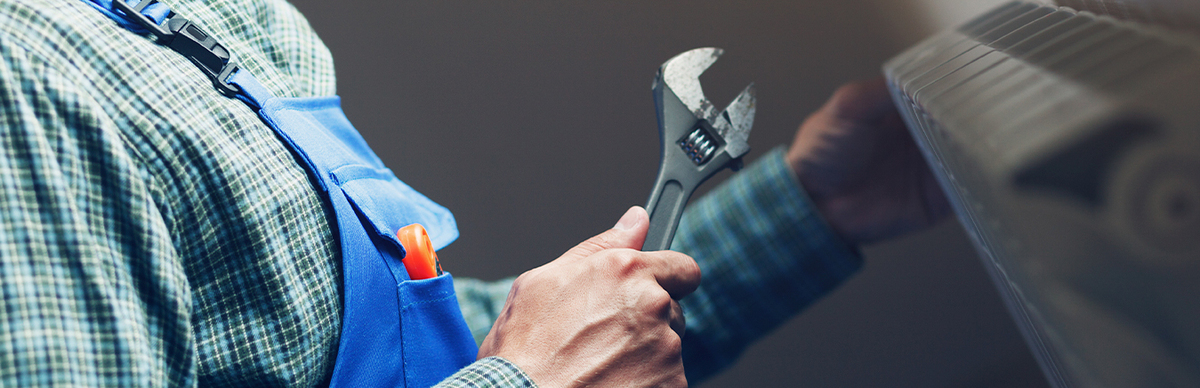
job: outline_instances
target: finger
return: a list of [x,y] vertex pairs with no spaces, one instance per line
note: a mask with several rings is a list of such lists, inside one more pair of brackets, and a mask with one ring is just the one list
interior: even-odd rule
[[590,256],[603,250],[619,248],[641,250],[649,227],[648,215],[644,209],[639,206],[633,206],[626,212],[614,227],[579,244],[564,254],[561,258],[566,259],[580,259]]
[[671,302],[671,310],[669,313],[669,324],[672,330],[678,334],[680,338],[683,338],[686,327],[686,320],[681,306],[677,301],[673,300]]
[[857,81],[841,86],[821,109],[822,113],[827,114],[834,119],[866,124],[871,124],[879,122],[895,109],[890,97],[885,80],[881,77],[871,80]]
[[642,252],[642,256],[647,269],[654,277],[656,281],[663,289],[669,293],[674,300],[679,300],[691,293],[698,287],[701,279],[701,271],[695,260],[684,254],[672,251],[658,251],[656,252]]

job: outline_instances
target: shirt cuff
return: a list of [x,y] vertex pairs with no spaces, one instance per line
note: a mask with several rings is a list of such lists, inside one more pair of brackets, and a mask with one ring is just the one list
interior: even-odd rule
[[535,383],[516,365],[500,357],[487,357],[471,364],[439,383],[436,387],[445,388],[489,388],[512,387],[538,387]]
[[768,333],[838,285],[861,267],[862,261],[857,249],[845,243],[820,215],[784,160],[784,149],[780,147],[773,150],[689,207],[683,218],[672,248],[692,256],[700,265],[703,278],[698,290],[681,301],[687,321],[687,333],[684,337],[684,360],[689,382],[696,383],[730,365],[749,344]]

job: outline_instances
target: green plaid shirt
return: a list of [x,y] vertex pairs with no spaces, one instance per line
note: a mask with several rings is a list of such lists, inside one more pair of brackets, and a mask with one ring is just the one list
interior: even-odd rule
[[[336,355],[341,319],[339,252],[330,229],[331,215],[290,153],[243,102],[220,96],[194,65],[172,51],[125,30],[80,0],[0,0],[0,348],[0,386],[313,386],[327,383]],[[747,345],[844,279],[860,265],[857,254],[837,240],[815,213],[776,151],[691,207],[674,246],[700,260],[706,283],[684,302],[691,333],[685,337],[685,361],[694,380],[718,371]],[[335,94],[332,57],[300,14],[283,0],[172,0],[172,9],[201,25],[234,53],[236,60],[276,95],[293,97]],[[501,307],[510,281],[488,283],[463,279],[456,285],[463,311],[477,339],[483,338]],[[448,386],[534,386],[519,368],[498,357],[477,361],[442,383]]]

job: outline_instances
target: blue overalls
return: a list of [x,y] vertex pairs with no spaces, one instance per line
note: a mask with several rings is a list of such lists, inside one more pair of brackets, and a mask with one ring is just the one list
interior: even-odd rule
[[211,79],[218,92],[241,99],[269,125],[307,171],[315,187],[331,205],[337,217],[336,225],[342,256],[344,309],[339,347],[331,387],[380,387],[387,386],[426,387],[437,383],[475,360],[478,350],[461,314],[449,273],[429,279],[411,280],[402,264],[405,251],[395,234],[400,228],[416,222],[425,226],[436,249],[442,248],[458,237],[457,227],[450,212],[404,184],[387,169],[345,117],[338,97],[284,98],[274,96],[250,74],[234,65],[227,50],[190,21],[172,16],[169,7],[154,0],[144,0],[133,7],[118,0],[88,0],[89,4],[136,34],[153,33],[159,42],[187,57]]

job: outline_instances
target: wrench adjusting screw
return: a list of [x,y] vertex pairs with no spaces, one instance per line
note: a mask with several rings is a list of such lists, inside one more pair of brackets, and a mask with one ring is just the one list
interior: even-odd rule
[[696,165],[701,165],[711,157],[718,147],[717,141],[708,134],[703,127],[698,127],[692,132],[678,142],[681,148]]

